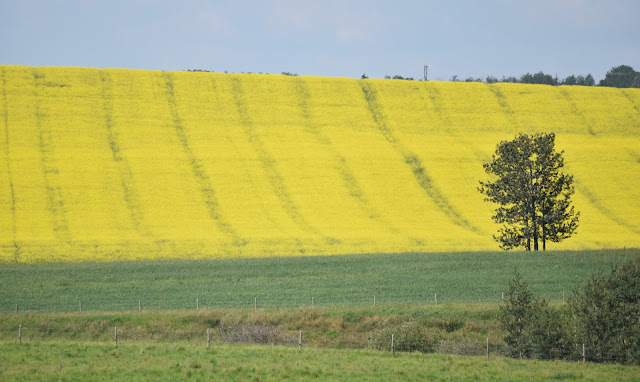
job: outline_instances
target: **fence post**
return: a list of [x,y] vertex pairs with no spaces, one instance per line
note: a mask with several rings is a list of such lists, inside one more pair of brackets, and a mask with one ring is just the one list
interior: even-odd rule
[[210,346],[210,328],[207,328],[207,348],[211,347]]
[[79,312],[82,312],[82,303],[83,302],[79,301]]
[[438,305],[438,302],[437,293],[434,294],[435,301],[435,305]]
[[254,297],[254,310],[257,310],[257,297]]
[[563,298],[563,303],[565,303],[565,292],[564,290],[562,294]]
[[299,350],[303,349],[302,348],[302,330],[300,330],[299,333]]
[[504,304],[504,292],[502,292],[502,304]]
[[196,298],[196,309],[199,310],[199,298]]
[[138,304],[139,312],[141,312],[141,301],[139,298]]
[[19,327],[19,344],[22,344],[22,324],[20,324]]
[[118,335],[117,326],[114,327],[115,335],[114,339],[115,341],[115,347],[117,347],[118,341]]
[[18,304],[16,304],[15,307],[16,315],[19,311],[18,308]]
[[395,346],[395,336],[396,335],[392,334],[391,345],[391,350],[392,356],[394,356]]
[[312,296],[312,308],[316,307],[315,306],[315,298],[316,297]]
[[586,363],[585,347],[585,346],[584,342],[582,345],[582,353],[583,363]]
[[373,305],[375,308],[377,304],[376,300],[376,296],[374,293],[373,298]]
[[489,337],[487,337],[486,342],[486,358],[488,361],[489,357]]

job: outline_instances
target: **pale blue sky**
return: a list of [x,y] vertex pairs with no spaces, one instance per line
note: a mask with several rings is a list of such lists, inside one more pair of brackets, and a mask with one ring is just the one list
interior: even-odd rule
[[51,66],[109,67],[170,70],[199,69],[235,72],[294,72],[303,75],[358,77],[365,72],[370,78],[398,74],[422,79],[424,64],[429,65],[429,80],[448,80],[455,73],[461,78],[512,75],[542,71],[563,77],[569,74],[592,74],[599,81],[611,67],[626,64],[640,71],[640,0],[541,0],[427,1],[407,0],[385,1],[366,0],[342,1],[206,1],[186,0],[164,1],[138,0],[0,0],[0,64]]

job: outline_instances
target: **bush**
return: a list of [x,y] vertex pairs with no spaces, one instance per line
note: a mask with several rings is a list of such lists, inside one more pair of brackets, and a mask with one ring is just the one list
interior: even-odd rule
[[581,289],[576,291],[570,302],[571,310],[578,325],[577,339],[589,349],[586,355],[587,360],[598,362],[615,362],[629,364],[640,364],[640,258],[620,266],[615,266],[609,274],[598,273],[591,276],[589,280]]
[[434,352],[442,337],[442,335],[439,330],[426,328],[420,325],[416,322],[411,321],[402,323],[386,322],[374,331],[369,341],[371,347],[380,350],[391,350],[391,339],[393,334],[395,339],[395,351],[404,352],[418,352],[427,353]]
[[550,308],[544,299],[538,299],[534,296],[530,287],[521,277],[516,268],[513,278],[508,283],[508,288],[505,294],[505,303],[501,308],[501,322],[508,335],[504,339],[507,346],[507,355],[519,358],[532,358],[549,360],[554,359],[569,359],[574,347],[569,335],[567,309],[558,309]]
[[513,278],[508,281],[508,287],[505,293],[505,304],[500,307],[501,315],[500,320],[508,335],[503,339],[507,345],[507,351],[509,356],[520,358],[528,358],[532,354],[530,337],[534,323],[534,318],[540,314],[541,304],[536,300],[528,283],[522,279],[518,269],[515,269]]
[[504,340],[507,346],[506,355],[519,358],[554,359],[571,359],[578,360],[582,358],[582,347],[584,343],[586,360],[594,362],[611,362],[627,364],[640,364],[640,258],[620,266],[615,266],[609,274],[595,273],[585,285],[575,291],[568,304],[558,308],[550,308],[544,299],[536,299],[527,283],[523,281],[517,269],[513,278],[509,280],[504,304],[501,308],[500,321],[507,334]]

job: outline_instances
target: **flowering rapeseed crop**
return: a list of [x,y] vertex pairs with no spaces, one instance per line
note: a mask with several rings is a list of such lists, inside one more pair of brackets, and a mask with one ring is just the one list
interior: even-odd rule
[[127,259],[227,257],[419,251],[495,250],[492,208],[475,189],[485,175],[482,168],[500,140],[511,139],[516,133],[556,132],[558,149],[565,150],[567,171],[575,175],[575,207],[582,212],[579,234],[552,249],[640,247],[640,90],[630,89],[537,86],[533,85],[398,81],[264,75],[0,66],[0,262],[102,261]]

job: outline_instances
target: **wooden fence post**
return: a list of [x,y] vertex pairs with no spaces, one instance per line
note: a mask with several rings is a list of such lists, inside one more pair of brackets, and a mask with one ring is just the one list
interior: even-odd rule
[[138,302],[139,312],[141,312],[141,302],[140,298]]
[[196,298],[196,310],[199,310],[199,298]]
[[302,330],[300,330],[299,333],[299,350],[303,349],[302,348]]
[[16,315],[19,311],[18,308],[18,304],[16,304],[15,307]]
[[565,303],[565,292],[564,290],[562,294],[563,298],[563,303]]
[[582,353],[583,363],[586,363],[586,356],[585,349],[585,345],[583,342],[582,347]]
[[434,294],[435,301],[435,305],[438,305],[438,302],[437,293]]
[[118,341],[118,335],[117,326],[114,327],[115,334],[114,338],[115,342],[115,347],[117,347]]
[[315,306],[315,298],[316,297],[312,296],[312,308],[316,307]]
[[79,312],[82,312],[82,303],[83,302],[79,301]]
[[504,304],[504,292],[502,292],[502,304]]
[[395,336],[396,335],[392,334],[391,345],[391,350],[392,356],[394,356],[395,346]]
[[255,297],[254,300],[254,310],[257,310],[257,297]]
[[488,361],[489,357],[489,337],[487,337],[486,342],[486,358]]
[[207,328],[207,348],[211,347],[210,346],[210,328]]
[[375,308],[377,304],[376,300],[376,296],[374,293],[373,298],[373,305]]
[[22,324],[20,324],[19,327],[19,344],[22,344]]

